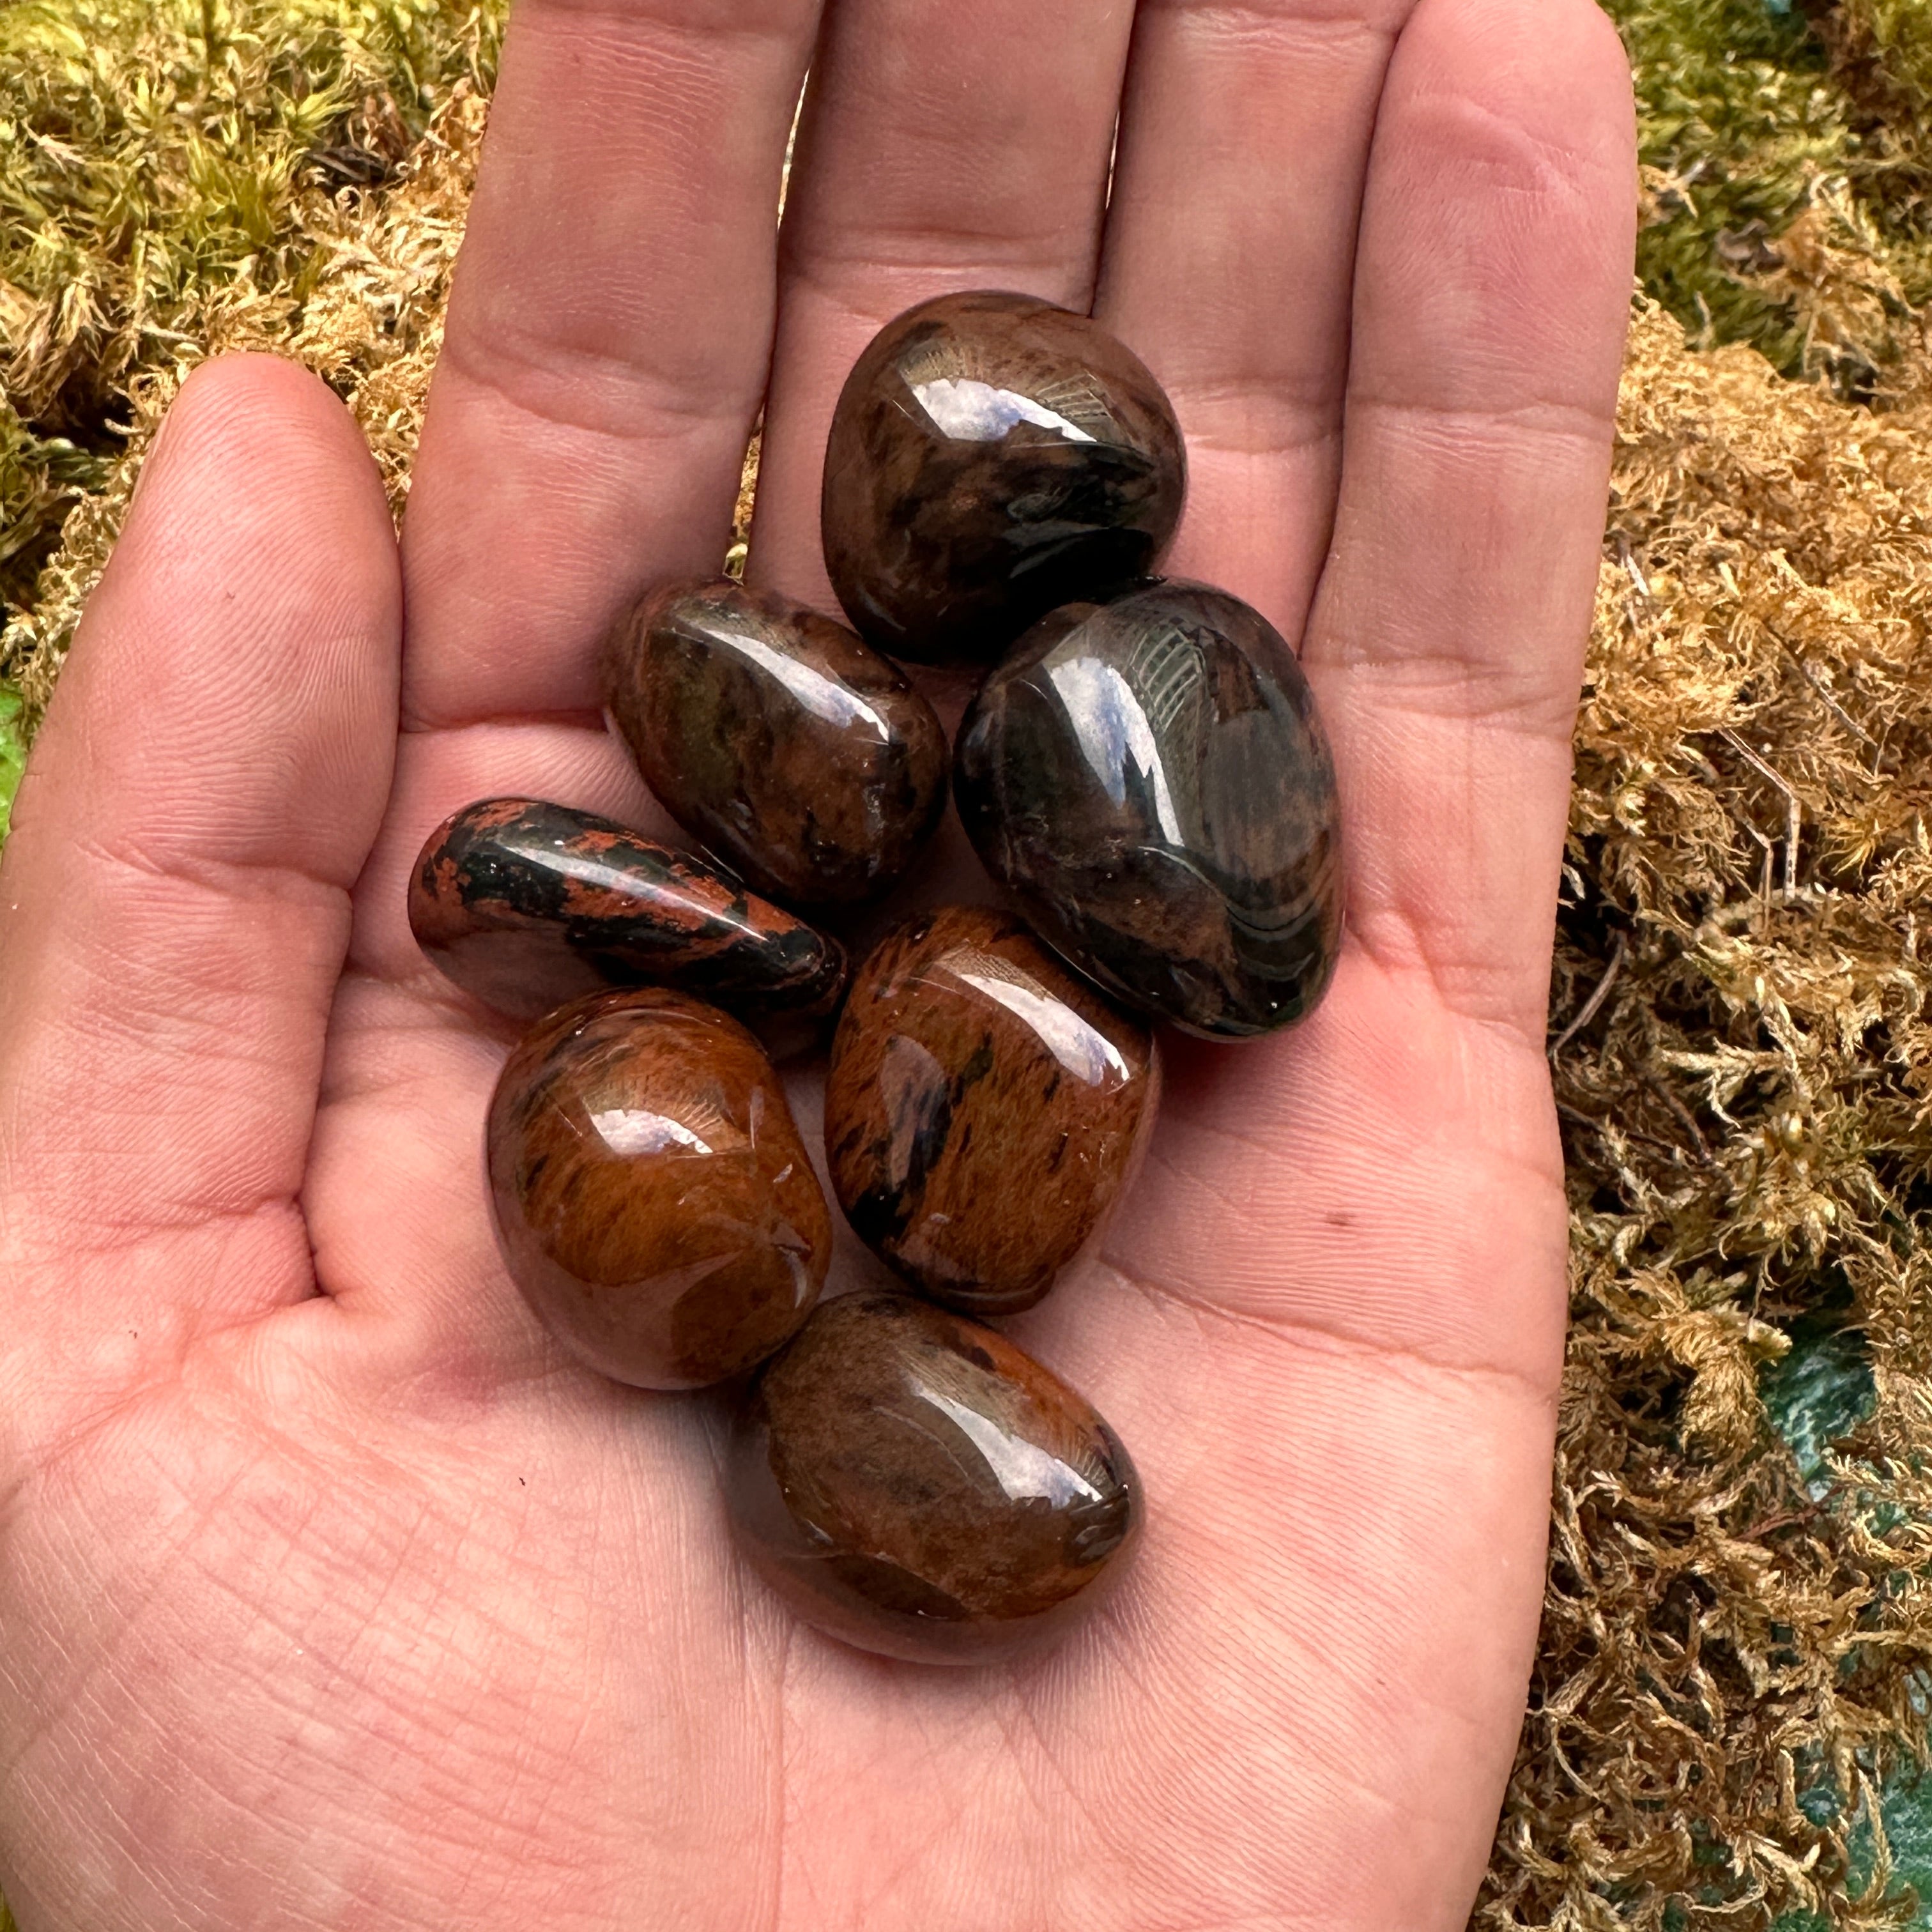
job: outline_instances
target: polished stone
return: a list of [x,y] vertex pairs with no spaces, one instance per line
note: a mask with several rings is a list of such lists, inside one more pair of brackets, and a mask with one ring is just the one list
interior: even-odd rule
[[944,734],[931,706],[896,668],[843,626],[777,595],[752,592],[728,578],[668,585],[648,596],[613,628],[602,654],[604,700],[656,798],[698,842],[759,891],[799,906],[848,906],[879,896],[905,872],[935,829],[944,806],[949,758]]
[[612,985],[668,984],[728,1008],[754,1023],[784,1030],[830,1015],[844,989],[845,958],[838,943],[700,862],[597,816],[526,798],[481,800],[453,815],[427,841],[411,880],[408,908],[412,929],[424,954],[452,980],[490,1006],[518,1018],[535,1018],[568,1000]]
[[956,752],[955,792],[965,830],[991,873],[1012,890],[1035,928],[1072,963],[1130,1007],[1212,1038],[1262,1034],[1302,1018],[1326,989],[1340,945],[1342,908],[1337,800],[1330,757],[1305,682],[1287,644],[1257,612],[1229,594],[1198,584],[1166,580],[1057,610],[1034,626],[987,680],[960,728]]
[[1157,1060],[1147,1030],[1112,1011],[1090,986],[1066,970],[1009,912],[956,906],[917,916],[887,935],[857,970],[834,1039],[825,1102],[826,1142],[834,1190],[855,1232],[922,1294],[969,1314],[1003,1314],[1033,1305],[1095,1238],[1135,1167],[1156,1112]]
[[898,658],[923,662],[992,662],[1029,622],[1051,608],[1152,569],[1178,524],[1185,494],[1185,452],[1174,416],[1157,382],[1132,352],[1093,320],[1026,296],[982,291],[946,296],[918,305],[887,324],[861,356],[843,388],[830,430],[820,502],[825,557],[832,584],[848,616],[870,644]]
[[1057,1637],[1096,1607],[1124,1572],[1142,1517],[1138,1478],[1120,1441],[1084,1399],[1000,1335],[949,1312],[896,1294],[862,1292],[824,1303],[751,1390],[734,1430],[727,1480],[739,1544],[757,1570],[806,1623],[860,1648],[914,1661],[965,1664],[999,1660]]
[[831,1250],[830,1215],[772,1066],[747,1031],[717,1010],[668,989],[645,988],[592,995],[540,1021],[504,1066],[488,1112],[488,1162],[499,1241],[512,1277],[541,1321],[579,1360],[617,1382],[661,1390],[700,1387],[746,1371],[782,1346],[804,1321],[822,1288]]

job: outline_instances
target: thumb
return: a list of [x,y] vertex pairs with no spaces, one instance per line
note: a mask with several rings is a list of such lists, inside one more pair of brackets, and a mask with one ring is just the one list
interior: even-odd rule
[[382,811],[394,750],[400,602],[394,536],[375,470],[348,414],[320,383],[290,364],[253,357],[208,364],[187,383],[158,440],[107,574],[92,601],[21,790],[0,873],[0,1282],[16,1390],[114,1387],[212,1320],[225,1322],[310,1292],[308,1244],[298,1206],[328,1015],[349,931],[349,894]]

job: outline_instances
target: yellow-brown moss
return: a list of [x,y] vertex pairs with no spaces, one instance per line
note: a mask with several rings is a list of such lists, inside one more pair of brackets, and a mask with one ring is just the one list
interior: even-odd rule
[[[1562,1425],[1552,1570],[1532,1709],[1480,1922],[1538,1927],[1766,1926],[1789,1911],[1844,1928],[1912,1923],[1910,1898],[1889,1886],[1882,1832],[1855,1881],[1851,1840],[1886,1778],[1923,1750],[1924,1715],[1913,1688],[1932,1662],[1932,1269],[1924,1244],[1932,1224],[1932,958],[1920,958],[1932,859],[1932,409],[1872,413],[1778,376],[1748,347],[1694,353],[1676,322],[1647,302],[1636,316],[1623,393],[1609,533],[1583,707],[1552,1019],[1573,1201],[1573,1330]],[[1862,1339],[1874,1406],[1814,1480],[1766,1419],[1760,1382],[1803,1329]]]

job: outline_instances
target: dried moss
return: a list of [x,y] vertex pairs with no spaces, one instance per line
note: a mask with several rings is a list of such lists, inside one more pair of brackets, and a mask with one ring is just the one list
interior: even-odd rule
[[[1623,394],[1609,536],[1583,710],[1552,1008],[1573,1202],[1574,1326],[1560,1437],[1556,1541],[1532,1714],[1480,1922],[1494,1926],[1763,1927],[1794,1911],[1837,1928],[1913,1923],[1879,1812],[1882,1784],[1925,1749],[1922,1677],[1932,1664],[1931,1259],[1932,962],[1921,962],[1918,922],[1932,871],[1932,409],[1874,415],[1778,376],[1750,349],[1693,352],[1672,318],[1647,303],[1636,321]],[[1871,1850],[1861,1872],[1854,1852],[1860,1819]]]
[[[1844,0],[1806,17],[1753,0],[1612,0],[1638,72],[1648,214],[1604,562],[1586,702],[1551,1012],[1574,1212],[1573,1340],[1562,1412],[1550,1586],[1532,1709],[1477,1922],[1484,1927],[1815,1932],[1932,1922],[1910,1892],[1932,1881],[1932,1778],[1918,1784],[1932,1650],[1931,1055],[1925,914],[1932,875],[1932,366],[1923,324],[1932,296],[1924,145],[1932,110],[1932,7],[1924,0]],[[23,701],[11,718],[0,687],[0,775],[44,702],[161,410],[194,361],[226,347],[279,346],[322,370],[363,422],[400,503],[479,140],[501,0],[53,0],[1,9],[0,196],[0,589],[17,605],[0,653]]]
[[0,428],[0,597],[16,608],[28,602],[65,511],[95,489],[140,413],[130,397],[144,377],[200,349],[221,311],[276,296],[298,308],[329,263],[329,224],[314,218],[333,190],[365,188],[388,181],[436,110],[459,85],[483,86],[494,60],[501,6],[479,10],[466,0],[18,0],[0,8],[0,360],[6,399]]
[[[39,280],[1,320],[12,428],[0,416],[0,502],[16,494],[28,508],[7,541],[30,553],[44,525],[68,503],[58,548],[0,639],[0,667],[38,718],[85,597],[106,558],[148,439],[188,369],[209,354],[254,347],[297,356],[341,392],[362,424],[400,506],[480,140],[501,8],[359,0],[334,33],[326,26],[335,0],[217,9],[219,86],[208,79],[188,26],[201,10],[161,4],[130,28],[83,4],[30,10],[40,39],[16,94],[56,116],[63,142],[83,127],[114,164],[56,208],[46,193],[40,237],[23,240],[18,220],[0,232],[0,273],[35,272]],[[67,62],[70,44],[49,26],[87,22],[102,35],[83,66]],[[116,170],[172,178],[136,206],[111,184]],[[156,68],[199,90],[182,116],[146,78]],[[260,193],[232,193],[236,170],[252,156],[269,175]],[[65,280],[61,265],[92,231],[102,253]],[[92,458],[46,430],[57,424],[104,442]],[[187,130],[162,142],[156,128],[176,118]],[[84,110],[79,98],[91,87],[113,97]]]

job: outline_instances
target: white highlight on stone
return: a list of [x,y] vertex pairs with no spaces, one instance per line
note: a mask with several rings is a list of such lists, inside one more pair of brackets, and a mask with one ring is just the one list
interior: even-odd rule
[[671,1146],[702,1154],[712,1154],[714,1148],[682,1124],[664,1116],[644,1109],[615,1108],[590,1114],[590,1123],[613,1152],[626,1156],[657,1154]]
[[1054,431],[1070,442],[1094,444],[1097,439],[1066,418],[1024,395],[970,378],[940,378],[911,385],[912,392],[934,424],[947,437],[964,441],[997,442],[1021,422]]
[[1157,820],[1162,835],[1175,847],[1186,844],[1154,730],[1133,688],[1114,666],[1098,658],[1076,656],[1052,666],[1048,675],[1066,710],[1087,761],[1115,805],[1124,803],[1128,768],[1151,783]]

